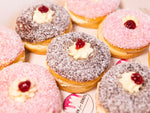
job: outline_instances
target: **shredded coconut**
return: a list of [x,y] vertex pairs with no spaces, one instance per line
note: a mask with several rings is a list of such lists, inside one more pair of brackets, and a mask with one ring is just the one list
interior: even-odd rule
[[68,9],[78,15],[88,18],[94,18],[103,16],[107,15],[112,12],[116,10],[118,7],[120,3],[120,0],[99,0],[95,1],[89,0],[66,0],[67,5]]
[[[105,73],[100,82],[100,84],[98,87],[99,90],[98,95],[99,100],[102,105],[108,112],[113,113],[150,113],[150,94],[149,96],[150,88],[150,70],[148,67],[144,66],[141,65],[137,63],[128,62],[124,62],[116,66],[113,66],[109,71]],[[133,93],[133,94],[126,91],[122,87],[120,83],[119,85],[119,79],[123,73],[128,72],[129,72],[132,71],[139,73],[143,78],[144,82],[142,89],[137,93]]]
[[[53,77],[48,70],[40,66],[35,65],[28,63],[15,63],[17,64],[12,64],[12,65],[5,68],[0,72],[0,92],[1,90],[0,99],[0,112],[3,113],[23,113],[21,112],[28,113],[59,113],[59,112],[61,108],[61,99],[59,90]],[[37,90],[35,93],[34,97],[31,98],[26,100],[25,102],[17,102],[12,99],[9,95],[9,88],[13,82],[17,79],[17,80],[24,79],[22,78],[27,78],[35,83]]]
[[[120,47],[118,48],[129,49],[138,49],[147,46],[150,42],[150,17],[143,13],[142,12],[128,9],[122,9],[113,13],[106,17],[102,26],[102,34],[105,39],[110,43],[115,46]],[[135,18],[138,22],[138,26],[134,29],[129,29],[125,27],[123,21],[122,23],[122,18],[125,18],[127,16],[131,16],[135,17]]]
[[16,32],[6,28],[2,27],[0,27],[0,66],[5,66],[9,64],[14,61],[17,57],[23,53],[24,49],[24,45],[21,39],[17,33]]
[[[17,18],[16,25],[16,30],[18,34],[19,34],[22,39],[22,40],[30,42],[40,42],[54,37],[58,35],[60,35],[65,32],[66,28],[67,30],[69,26],[71,21],[68,12],[61,6],[49,3],[50,4],[46,3],[48,4],[41,4],[34,6],[29,7],[29,8],[24,10],[22,14]],[[36,9],[37,8],[41,6],[44,5],[48,7],[50,9],[55,12],[54,15],[53,19],[50,22],[41,24],[33,21],[33,14]]]
[[[73,33],[70,33],[60,36],[57,37],[49,44],[47,54],[47,61],[50,68],[63,77],[64,77],[70,80],[79,81],[88,81],[93,80],[99,77],[104,71],[107,68],[110,61],[111,56],[108,48],[104,43],[100,41],[95,37],[92,36],[85,33],[71,32]],[[94,49],[93,53],[89,55],[87,59],[80,59],[76,60],[71,56],[69,55],[68,51],[69,47],[73,45],[77,40],[79,38],[80,38],[87,43],[90,43],[92,48]]]

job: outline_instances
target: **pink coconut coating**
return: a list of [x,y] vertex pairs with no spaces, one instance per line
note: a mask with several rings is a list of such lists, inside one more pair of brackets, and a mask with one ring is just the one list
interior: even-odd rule
[[100,0],[96,1],[88,0],[66,0],[67,6],[69,10],[76,14],[87,18],[91,18],[102,17],[112,12],[117,9],[120,3],[120,0]]
[[[61,108],[61,98],[59,90],[53,77],[48,70],[40,66],[34,65],[27,63],[17,63],[4,68],[0,73],[0,92],[1,90],[0,97],[0,113],[59,113],[59,112]],[[19,79],[24,79],[22,78],[26,78],[32,81],[35,85],[37,89],[37,91],[34,96],[34,97],[28,99],[24,102],[17,102],[15,101],[9,96],[8,91],[10,86],[14,80]]]
[[[150,17],[143,13],[142,12],[128,9],[123,9],[115,12],[106,17],[102,26],[102,34],[103,36],[108,42],[117,47],[125,49],[138,49],[147,46],[150,42]],[[134,29],[129,29],[125,27],[123,21],[122,23],[122,18],[126,17],[127,16],[131,16],[135,17],[138,23],[137,27]]]
[[8,28],[0,27],[0,66],[2,66],[7,65],[15,60],[15,58],[17,58],[24,50],[24,45],[21,39],[17,33],[16,32],[9,29]]

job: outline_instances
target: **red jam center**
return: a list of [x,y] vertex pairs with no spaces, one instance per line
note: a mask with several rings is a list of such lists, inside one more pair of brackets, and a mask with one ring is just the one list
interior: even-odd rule
[[76,43],[76,49],[79,49],[84,47],[85,46],[85,42],[83,40],[79,38]]
[[124,25],[126,27],[129,29],[135,29],[136,28],[136,24],[133,20],[129,20],[125,22]]
[[143,83],[143,79],[141,75],[138,73],[133,73],[131,77],[132,80],[138,85],[142,84]]
[[25,92],[29,90],[31,85],[31,82],[29,80],[25,80],[27,81],[20,82],[18,86],[20,91],[23,92]]
[[38,8],[38,10],[42,13],[46,13],[50,10],[45,6],[44,5]]

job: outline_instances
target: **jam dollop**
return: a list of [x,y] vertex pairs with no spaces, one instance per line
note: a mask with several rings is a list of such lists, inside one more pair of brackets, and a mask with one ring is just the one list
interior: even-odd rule
[[38,8],[38,10],[42,13],[46,13],[50,10],[45,6],[44,5]]
[[126,28],[131,29],[135,29],[136,28],[136,24],[133,20],[129,20],[125,22],[124,25]]
[[84,47],[85,46],[85,42],[81,39],[79,38],[76,43],[76,48],[77,50]]
[[22,92],[26,92],[29,91],[31,84],[32,83],[28,80],[22,82],[20,82],[18,86],[20,91]]
[[141,75],[138,73],[134,73],[131,75],[131,79],[135,82],[135,84],[139,85],[143,83],[143,79]]

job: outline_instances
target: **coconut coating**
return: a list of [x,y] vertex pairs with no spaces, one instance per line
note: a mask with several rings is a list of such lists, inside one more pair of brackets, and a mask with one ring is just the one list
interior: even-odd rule
[[[40,4],[33,6],[30,7],[24,10],[21,15],[17,18],[16,23],[16,31],[24,41],[31,42],[31,43],[44,41],[48,39],[50,39],[65,32],[65,30],[67,30],[71,22],[70,17],[67,11],[61,6],[54,4],[50,3],[46,3],[44,4]],[[44,5],[50,9],[50,10],[54,11],[54,13],[52,21],[45,23],[37,23],[33,21],[33,16],[35,9]]]
[[[125,62],[115,66],[114,66],[106,73],[103,76],[99,86],[98,87],[98,98],[103,107],[109,112],[112,113],[149,113],[150,111],[150,94],[149,96],[150,88],[150,70],[148,67],[140,65],[141,64],[129,62]],[[132,94],[128,92],[123,89],[119,82],[119,79],[124,72],[129,72],[132,71],[139,73],[143,78],[143,85],[139,92],[137,93],[132,93]]]
[[[1,90],[0,97],[0,112],[3,113],[59,113],[61,106],[61,100],[60,93],[57,86],[55,81],[53,77],[48,70],[40,66],[35,65],[27,63],[17,63],[3,69],[0,73],[0,92]],[[9,93],[8,91],[12,83],[17,79],[18,80],[26,78],[33,82],[34,82],[35,86],[37,89],[34,96],[32,98],[28,98],[25,102],[17,102],[12,99],[9,95]]]
[[0,67],[3,66],[5,66],[13,62],[17,57],[23,53],[24,49],[24,45],[21,39],[18,34],[14,31],[7,28],[1,26],[0,29]]
[[[133,10],[129,9],[121,9],[113,13],[106,17],[106,18],[103,23],[102,28],[102,34],[105,39],[111,44],[116,47],[122,48],[125,49],[139,49],[143,47],[146,47],[150,42],[150,31],[149,33],[150,27],[150,18],[149,16],[145,14],[140,11]],[[128,17],[126,16],[130,16],[130,18],[135,18],[135,19],[137,22],[136,28],[134,29],[130,29],[126,28],[123,22],[122,23],[122,19]]]
[[[80,82],[93,80],[99,77],[104,71],[107,68],[110,61],[111,56],[108,48],[104,43],[100,41],[95,37],[85,33],[77,32],[73,32],[71,33],[70,33],[60,36],[57,37],[49,44],[47,54],[47,60],[48,64],[52,70],[53,70],[58,74],[70,80],[79,81],[81,81]],[[90,43],[92,48],[94,49],[94,52],[89,55],[88,58],[84,59],[80,59],[76,60],[71,56],[68,54],[68,50],[70,46],[71,46],[76,42],[78,38],[80,38],[87,43]]]
[[75,13],[75,14],[88,18],[92,18],[104,16],[112,12],[117,9],[120,3],[120,0],[98,0],[96,1],[92,0],[94,1],[90,0],[66,0],[67,5],[68,9]]

